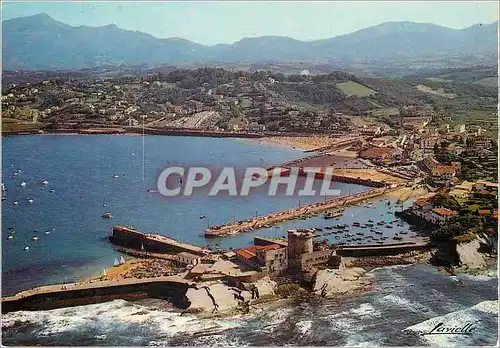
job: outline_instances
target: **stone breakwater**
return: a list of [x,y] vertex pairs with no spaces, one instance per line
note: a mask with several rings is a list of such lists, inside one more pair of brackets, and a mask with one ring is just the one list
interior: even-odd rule
[[43,310],[97,303],[109,301],[117,299],[132,300],[137,300],[150,297],[166,299],[179,308],[189,308],[190,302],[186,295],[188,289],[194,284],[178,276],[166,276],[153,278],[95,281],[90,281],[78,283],[60,284],[39,287],[21,292],[15,295],[2,298],[2,313],[23,310]]
[[395,184],[389,187],[375,188],[359,193],[338,197],[324,202],[312,203],[301,207],[265,215],[238,222],[233,222],[226,224],[212,227],[205,230],[205,237],[223,236],[233,234],[240,232],[244,232],[263,227],[265,225],[278,223],[282,221],[298,218],[307,214],[316,213],[335,208],[355,203],[363,200],[368,199],[382,195],[399,188]]

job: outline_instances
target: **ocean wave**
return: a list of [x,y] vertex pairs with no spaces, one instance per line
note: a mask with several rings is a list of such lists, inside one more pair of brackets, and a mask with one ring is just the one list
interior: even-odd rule
[[393,265],[387,266],[377,267],[371,270],[367,273],[372,273],[378,271],[387,270],[398,269],[402,269],[407,268],[411,266],[413,266],[413,264],[403,264],[401,265]]
[[397,305],[397,306],[406,309],[404,310],[409,310],[415,313],[420,313],[427,312],[434,313],[427,307],[418,302],[409,300],[405,298],[392,294],[381,297],[378,301],[382,304],[388,304],[386,303]]
[[[421,336],[432,345],[443,346],[454,346],[496,344],[498,337],[498,332],[492,338],[491,331],[497,327],[498,317],[498,307],[499,303],[497,299],[494,301],[483,301],[471,307],[450,313],[445,315],[432,318],[420,323],[406,328],[404,331],[412,331],[421,334],[428,334]],[[473,328],[471,335],[445,334],[436,334],[428,335],[440,322],[448,328],[462,328],[470,323]]]
[[175,336],[183,335],[188,336],[194,334],[216,335],[229,329],[241,326],[245,323],[237,318],[202,319],[192,315],[183,315],[179,313],[160,310],[121,300],[115,300],[110,302],[74,307],[32,312],[27,311],[11,312],[3,316],[2,329],[12,328],[18,324],[40,326],[40,329],[32,333],[39,338],[76,332],[86,333],[97,341],[103,341],[107,338],[122,333],[141,335],[146,339],[151,339],[151,333],[161,339],[171,338]]

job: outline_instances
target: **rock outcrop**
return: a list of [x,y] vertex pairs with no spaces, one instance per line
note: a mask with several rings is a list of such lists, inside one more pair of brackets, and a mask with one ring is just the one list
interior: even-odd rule
[[275,295],[275,291],[277,284],[268,277],[265,277],[252,284],[247,285],[244,290],[228,286],[220,282],[212,282],[198,285],[196,288],[189,288],[186,293],[186,296],[190,302],[187,311],[215,313],[225,312],[236,309],[243,304],[248,304],[262,297],[267,297]]
[[457,244],[456,249],[460,261],[460,265],[466,267],[470,269],[481,269],[486,267],[486,264],[484,254],[478,251],[480,247],[480,240],[476,239],[469,243]]
[[314,293],[323,297],[328,297],[337,294],[344,294],[370,284],[371,282],[370,278],[366,275],[366,271],[362,268],[355,267],[351,268],[346,268],[331,270],[330,269],[324,270],[318,270],[315,275],[315,281],[313,289]]

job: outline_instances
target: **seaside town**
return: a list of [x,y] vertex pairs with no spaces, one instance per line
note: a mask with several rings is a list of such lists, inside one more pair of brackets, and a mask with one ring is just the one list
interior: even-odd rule
[[[350,226],[338,223],[319,227],[289,229],[281,238],[254,237],[254,246],[228,249],[200,247],[128,226],[115,225],[109,239],[123,255],[111,269],[104,270],[100,277],[71,284],[51,285],[28,290],[2,299],[3,311],[43,308],[69,302],[80,305],[87,296],[106,298],[133,298],[156,291],[157,284],[184,288],[180,307],[187,311],[216,313],[235,310],[249,311],[249,305],[262,298],[293,297],[307,290],[321,297],[336,296],[370,288],[368,270],[384,265],[432,262],[452,274],[461,269],[482,269],[496,252],[498,205],[497,142],[491,136],[491,126],[456,122],[428,105],[418,104],[394,108],[395,116],[386,119],[373,117],[374,110],[363,110],[355,98],[344,98],[341,107],[322,108],[293,104],[283,97],[285,91],[298,90],[325,80],[352,88],[356,85],[369,89],[353,76],[339,72],[324,76],[293,75],[286,77],[264,72],[248,73],[206,68],[194,71],[175,71],[165,74],[117,79],[75,80],[62,78],[6,85],[2,97],[4,134],[44,133],[70,133],[93,134],[132,133],[249,137],[258,142],[276,143],[304,150],[308,156],[273,166],[285,174],[297,166],[304,177],[310,167],[320,168],[314,175],[321,177],[326,167],[334,167],[334,181],[364,185],[367,190],[292,209],[209,227],[204,232],[207,239],[272,227],[283,221],[324,216],[325,221],[338,220],[347,206],[370,206],[373,199],[382,199],[394,207],[394,221],[356,221]],[[400,230],[389,237],[381,230],[402,226],[399,221],[406,221],[427,231],[418,233]],[[322,236],[340,234],[345,241],[332,242]],[[371,90],[380,99],[386,98],[382,86],[379,91]],[[51,305],[39,300],[44,295],[52,299]],[[313,98],[329,98],[320,90]],[[102,218],[112,218],[112,213],[105,213]],[[348,93],[339,87],[334,93]]]

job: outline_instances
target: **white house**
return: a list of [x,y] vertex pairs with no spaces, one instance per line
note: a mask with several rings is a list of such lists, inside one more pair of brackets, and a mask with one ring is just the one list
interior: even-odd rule
[[201,257],[187,252],[180,252],[180,253],[176,255],[176,262],[182,265],[195,265],[201,262]]

